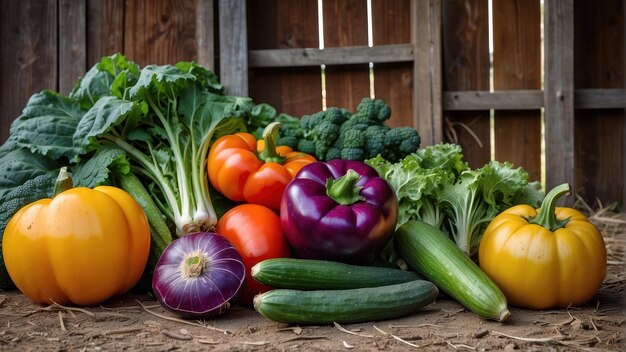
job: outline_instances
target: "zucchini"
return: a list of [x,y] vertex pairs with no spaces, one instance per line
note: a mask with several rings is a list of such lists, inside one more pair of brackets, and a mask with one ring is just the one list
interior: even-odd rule
[[423,279],[414,271],[407,271],[393,268],[366,266],[352,265],[333,261],[289,258],[272,258],[260,262],[251,268],[251,276],[256,280],[271,287],[305,290],[345,289],[385,286]]
[[419,221],[409,221],[398,228],[394,236],[395,249],[408,264],[413,269],[435,284],[442,292],[455,299],[468,309],[481,317],[501,322],[506,320],[510,315],[505,296],[497,285],[466,255],[459,248],[449,237],[436,227]]
[[340,290],[315,290],[309,291],[286,289],[276,289],[254,296],[254,307],[259,313],[267,318],[277,322],[295,324],[308,324],[355,323],[395,318],[412,313],[433,302],[438,294],[438,289],[433,283],[423,280],[417,280],[399,284],[375,287]]

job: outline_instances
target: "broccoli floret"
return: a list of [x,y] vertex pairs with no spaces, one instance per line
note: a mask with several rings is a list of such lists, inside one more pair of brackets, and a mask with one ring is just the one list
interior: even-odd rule
[[326,154],[325,161],[327,161],[335,159],[340,159],[341,157],[341,149],[336,147],[331,147],[327,152]]
[[384,100],[376,99],[364,98],[357,107],[357,112],[356,114],[365,116],[371,120],[375,122],[371,124],[377,123],[381,124],[385,121],[390,118],[391,110]]
[[324,113],[323,111],[310,115],[305,115],[301,118],[300,123],[300,127],[304,130],[311,130],[316,126],[320,124],[323,120]]
[[336,125],[328,121],[322,121],[319,125],[315,126],[311,131],[308,137],[321,142],[327,146],[332,145],[338,137],[340,128]]
[[326,109],[324,116],[324,120],[328,121],[338,126],[342,124],[346,121],[347,121],[351,114],[346,110],[334,107],[333,107]]
[[365,154],[364,155],[364,150],[360,148],[343,148],[341,151],[341,159],[350,160],[364,160]]
[[399,127],[388,130],[386,134],[386,146],[393,146],[402,157],[409,154],[415,152],[419,148],[421,141],[420,137],[417,131],[410,127]]
[[371,158],[375,157],[380,154],[382,154],[385,148],[385,140],[387,131],[390,129],[389,127],[382,125],[380,126],[370,126],[365,130],[364,135],[366,141],[365,146],[366,154],[366,158]]
[[324,160],[328,150],[330,149],[330,146],[325,143],[326,142],[321,140],[317,140],[314,142],[315,146],[315,151],[314,155],[317,160]]
[[296,150],[307,154],[314,155],[315,155],[315,141],[310,140],[306,139],[300,139],[297,144],[297,146]]
[[358,130],[347,130],[343,135],[343,139],[342,148],[363,148],[365,142],[364,133]]

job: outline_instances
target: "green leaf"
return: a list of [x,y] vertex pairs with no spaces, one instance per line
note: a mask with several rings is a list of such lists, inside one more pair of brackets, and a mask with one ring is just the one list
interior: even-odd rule
[[2,237],[8,223],[13,215],[24,206],[43,198],[50,198],[52,195],[55,181],[57,176],[58,170],[57,171],[39,175],[13,188],[1,198],[4,200],[0,204],[0,289],[11,289],[13,286],[1,256],[2,252]]
[[97,101],[95,105],[88,111],[77,126],[73,135],[74,142],[77,148],[81,153],[85,153],[90,149],[98,149],[100,146],[99,138],[127,119],[137,119],[141,115],[139,106],[133,102],[122,100],[113,96],[107,96]]
[[12,123],[10,130],[11,138],[15,140],[17,146],[27,148],[34,152],[40,153],[54,159],[67,158],[70,162],[77,161],[78,151],[73,145],[73,135],[76,127],[86,111],[82,109],[79,104],[66,97],[52,91],[46,90],[32,96],[20,116]]
[[148,65],[142,69],[138,80],[134,86],[130,88],[129,95],[131,99],[137,99],[149,93],[156,97],[161,94],[165,97],[174,98],[179,89],[189,80],[194,80],[195,78],[192,74],[187,73],[176,67],[171,65],[160,66],[154,65]]
[[125,174],[130,172],[130,165],[126,157],[126,153],[121,149],[110,147],[104,147],[98,150],[95,154],[84,163],[77,166],[74,170],[72,177],[75,186],[82,186],[92,188],[105,184],[111,184],[110,180],[112,172]]
[[39,154],[32,153],[27,149],[22,148],[12,150],[3,156],[0,160],[0,198],[4,201],[8,200],[7,195],[13,189],[22,185],[27,181],[40,175],[51,174],[56,176],[61,165],[56,161]]
[[219,81],[217,76],[213,72],[202,66],[194,62],[189,62],[183,61],[176,64],[175,66],[181,70],[194,76],[196,81],[200,86],[210,92],[220,95],[225,95],[225,88]]

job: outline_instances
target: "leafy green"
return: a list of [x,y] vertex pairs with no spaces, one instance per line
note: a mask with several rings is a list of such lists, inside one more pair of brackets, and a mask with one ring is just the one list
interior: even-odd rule
[[515,204],[527,204],[538,206],[543,196],[538,182],[528,182],[528,173],[521,168],[514,168],[511,163],[492,161],[478,169],[472,169],[464,162],[460,146],[453,144],[439,144],[421,149],[396,163],[389,162],[380,156],[366,161],[378,171],[380,175],[388,181],[396,191],[400,205],[398,227],[410,220],[419,220],[437,227],[449,234],[463,251],[470,256],[476,253],[483,232],[488,224],[498,213]]

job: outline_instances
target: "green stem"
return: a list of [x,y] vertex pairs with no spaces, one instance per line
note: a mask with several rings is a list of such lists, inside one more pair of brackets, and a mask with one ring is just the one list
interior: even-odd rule
[[264,149],[259,155],[259,159],[265,162],[273,162],[282,163],[285,159],[279,155],[276,150],[276,143],[279,137],[280,122],[273,122],[268,124],[264,130],[262,136],[265,144]]
[[552,231],[554,231],[565,226],[569,222],[569,218],[562,220],[557,219],[555,210],[557,201],[562,195],[571,193],[569,184],[565,183],[552,189],[545,197],[542,203],[540,210],[536,216],[529,219],[529,223],[536,224]]
[[72,188],[73,188],[73,181],[71,177],[68,173],[67,171],[67,167],[63,166],[65,167],[61,167],[59,174],[55,182],[53,194],[53,197],[63,192]]
[[360,193],[361,187],[355,185],[361,177],[355,170],[349,169],[345,175],[335,180],[331,178],[327,179],[326,186],[328,196],[341,205],[350,205],[362,200]]

